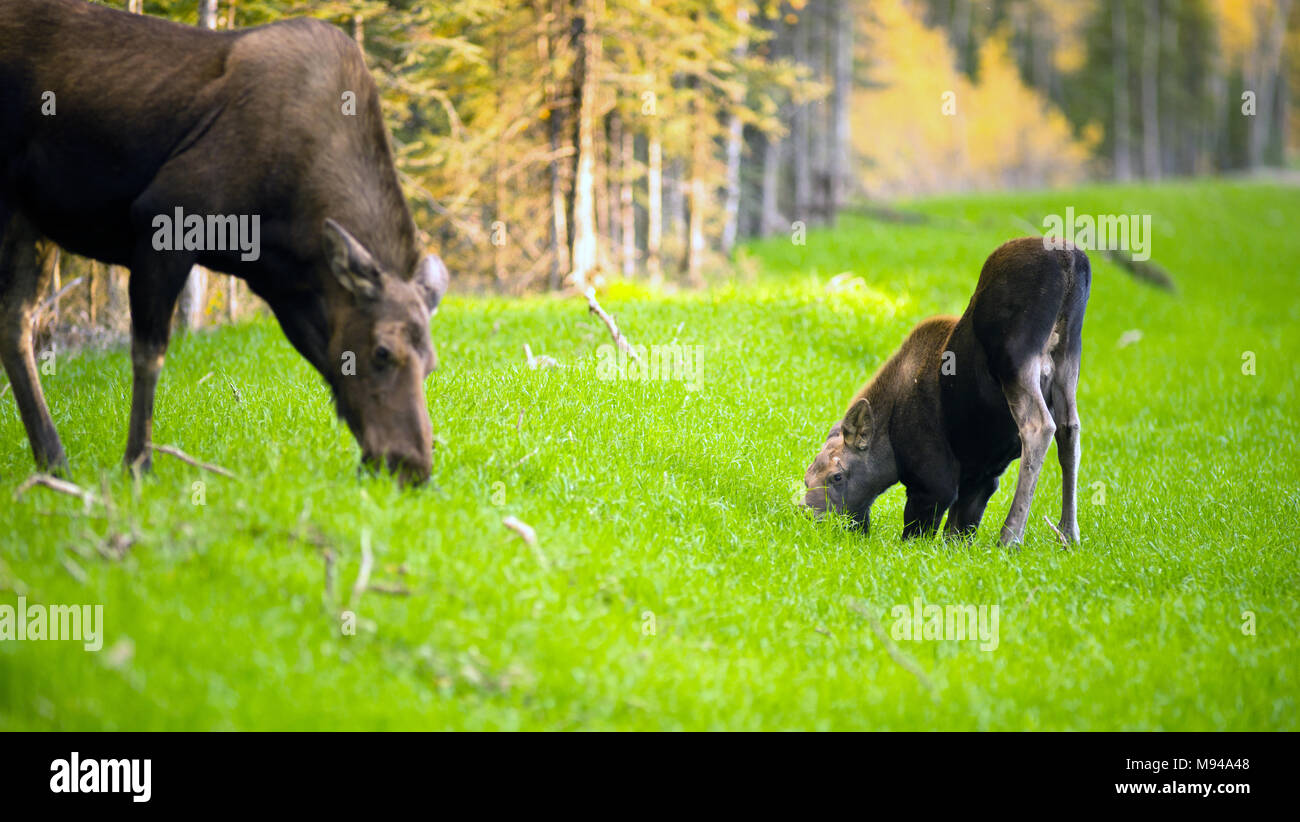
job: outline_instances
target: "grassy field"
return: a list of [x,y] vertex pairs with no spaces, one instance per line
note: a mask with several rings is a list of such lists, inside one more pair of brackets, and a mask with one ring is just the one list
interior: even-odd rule
[[[405,492],[384,478],[358,477],[356,445],[334,417],[322,382],[268,320],[175,341],[160,385],[155,438],[238,473],[226,480],[160,455],[155,475],[136,485],[120,469],[131,383],[126,352],[62,356],[44,383],[78,483],[108,492],[112,505],[90,507],[39,487],[13,499],[33,463],[11,394],[0,400],[0,603],[103,603],[105,642],[97,654],[74,642],[0,642],[0,729],[1298,729],[1300,692],[1300,457],[1297,453],[1300,189],[1259,184],[1193,183],[935,200],[907,206],[937,218],[927,225],[895,225],[853,216],[797,245],[781,237],[746,247],[733,285],[666,296],[615,283],[601,298],[634,343],[702,345],[697,390],[682,380],[601,379],[599,349],[609,338],[581,300],[449,298],[434,325],[442,366],[427,385],[437,444],[431,485]],[[791,503],[805,467],[850,396],[923,316],[963,310],[987,253],[1070,205],[1080,214],[1151,213],[1154,258],[1176,278],[1176,295],[1145,286],[1096,255],[1079,393],[1083,426],[1079,547],[1061,551],[1043,518],[1060,514],[1060,472],[1051,449],[1022,551],[1006,552],[995,541],[1013,489],[1014,464],[972,544],[901,540],[902,488],[877,501],[869,537],[797,514]],[[927,604],[999,606],[998,647],[986,652],[974,641],[882,641],[870,621],[919,598]],[[355,636],[342,631],[365,540],[374,552],[373,583],[410,593],[365,592],[356,603]],[[535,527],[539,543],[531,548],[501,524],[511,514]],[[520,348],[526,343],[561,367],[529,371]],[[844,271],[862,278],[855,287],[829,282]]]

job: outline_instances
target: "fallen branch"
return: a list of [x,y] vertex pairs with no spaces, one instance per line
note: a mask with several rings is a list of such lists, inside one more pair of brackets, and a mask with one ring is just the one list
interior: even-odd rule
[[404,586],[395,584],[377,583],[370,583],[367,589],[369,591],[382,594],[397,596],[407,596],[411,595],[411,591]]
[[535,529],[513,516],[507,516],[502,519],[502,524],[519,535],[524,542],[529,545],[540,567],[545,571],[550,571],[550,564],[547,558],[538,545]]
[[70,281],[57,292],[42,303],[35,313],[32,328],[39,328],[43,325],[46,315],[51,312],[61,298],[70,290],[81,283],[84,278],[79,277]]
[[1099,253],[1106,259],[1124,270],[1138,280],[1170,292],[1176,292],[1177,288],[1170,273],[1157,263],[1147,260],[1134,260],[1130,252],[1118,252],[1107,249],[1098,249]]
[[74,561],[71,558],[65,557],[60,561],[63,567],[78,583],[85,584],[88,580],[86,572]]
[[634,361],[639,362],[639,358],[635,350],[621,332],[615,321],[600,305],[596,299],[594,288],[588,288],[585,293],[590,313],[596,314],[604,323],[612,336],[617,347],[624,352]]
[[1062,545],[1062,547],[1068,549],[1070,543],[1066,537],[1056,524],[1051,521],[1050,517],[1044,514],[1044,519],[1060,541]]
[[362,560],[358,576],[353,586],[349,609],[355,612],[361,596],[369,586],[369,579],[373,564],[373,556],[370,545],[369,531],[363,531],[361,537]]
[[321,552],[325,564],[324,577],[324,584],[326,600],[329,604],[334,601],[333,585],[334,579],[334,568],[335,564],[333,551],[328,548],[323,548]]
[[167,445],[150,444],[153,451],[169,455],[195,467],[230,478],[236,478],[232,472],[222,467],[200,461],[177,448]]
[[[1176,293],[1178,289],[1170,273],[1157,263],[1147,260],[1133,260],[1131,252],[1119,251],[1104,248],[1102,249],[1084,249],[1086,253],[1097,255],[1121,268],[1135,279],[1169,292]],[[1034,234],[1042,233],[1040,228],[1022,217],[1016,216],[1012,218]]]
[[86,505],[103,502],[96,494],[75,484],[44,473],[38,473],[32,475],[14,490],[14,499],[20,498],[25,492],[38,485],[43,486],[60,493],[80,498]]
[[876,615],[857,603],[851,603],[850,608],[866,619],[884,646],[889,656],[894,662],[916,678],[931,693],[936,692],[933,684],[920,668],[915,663],[900,652],[888,636]]
[[528,367],[533,370],[540,368],[548,368],[558,366],[558,362],[552,357],[545,355],[535,357],[532,352],[529,344],[525,343],[523,347],[527,362]]
[[531,546],[537,545],[537,539],[535,529],[513,516],[507,516],[502,519],[502,524],[509,529],[517,533],[525,542]]

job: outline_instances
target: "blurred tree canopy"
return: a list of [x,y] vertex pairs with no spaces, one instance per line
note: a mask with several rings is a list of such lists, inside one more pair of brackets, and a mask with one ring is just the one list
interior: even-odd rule
[[[837,211],[856,198],[956,189],[1047,185],[1086,177],[1153,178],[1282,164],[1291,141],[1293,74],[1287,47],[1297,36],[1291,0],[465,0],[445,4],[416,0],[143,0],[97,1],[193,25],[214,18],[219,29],[243,28],[303,14],[334,22],[360,43],[381,91],[403,184],[428,244],[444,255],[460,288],[487,288],[509,293],[581,283],[612,275],[698,283],[720,270],[738,238],[834,221]],[[238,302],[237,288],[211,284],[207,314]]]

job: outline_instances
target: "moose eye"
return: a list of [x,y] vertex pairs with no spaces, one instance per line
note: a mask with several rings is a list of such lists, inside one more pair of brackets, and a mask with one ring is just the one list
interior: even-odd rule
[[835,472],[830,478],[830,482],[833,484],[839,484],[843,479],[843,472]]
[[392,353],[387,347],[379,346],[374,352],[374,362],[377,368],[383,369],[392,363]]

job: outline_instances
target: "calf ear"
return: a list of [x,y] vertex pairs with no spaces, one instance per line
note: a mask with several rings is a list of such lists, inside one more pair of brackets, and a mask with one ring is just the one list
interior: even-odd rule
[[380,273],[377,264],[366,248],[338,223],[331,219],[325,219],[323,231],[325,256],[331,271],[339,283],[347,290],[358,297],[372,299],[377,297],[381,290]]
[[445,265],[438,255],[430,253],[424,256],[417,269],[412,282],[420,293],[430,316],[436,314],[439,305],[449,285],[449,273]]
[[869,401],[865,398],[859,398],[848,409],[842,423],[842,433],[846,446],[853,447],[859,450],[866,449],[870,443],[874,420],[872,411]]

